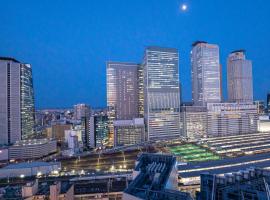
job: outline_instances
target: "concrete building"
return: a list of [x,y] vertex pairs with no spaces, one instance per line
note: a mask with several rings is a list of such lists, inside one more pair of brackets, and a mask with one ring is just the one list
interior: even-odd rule
[[131,119],[135,117],[138,117],[139,113],[139,104],[138,79],[138,75],[139,65],[134,63],[116,62],[107,62],[106,77],[107,75],[107,101],[109,126],[110,138],[111,143],[113,139],[113,121],[120,119],[126,120]]
[[180,120],[180,105],[179,72],[179,57],[177,49],[170,48],[156,47],[147,47],[144,54],[144,58],[142,66],[143,70],[144,90],[143,98],[144,100],[144,115],[146,126],[147,135],[147,139],[151,141],[156,140],[165,139],[180,138],[180,128],[179,124]]
[[9,153],[8,146],[2,146],[4,147],[0,147],[0,162],[7,162],[9,159]]
[[73,155],[80,152],[79,138],[76,131],[71,131],[73,130],[66,132],[65,133],[65,140],[68,146],[69,154],[69,155]]
[[96,116],[91,116],[89,122],[89,136],[88,140],[89,140],[90,147],[95,148],[103,147],[107,145],[108,143],[109,132],[108,123],[108,116],[106,115],[94,115]]
[[145,128],[144,119],[142,118],[135,118],[132,120],[115,120],[114,123],[114,146],[121,146],[137,144],[141,143],[145,141]]
[[40,183],[39,184],[37,180],[34,182],[27,183],[25,186],[22,186],[22,193],[21,197],[24,199],[28,200],[32,199],[45,200],[49,199],[52,200],[74,200],[74,186],[72,183],[66,182],[62,182],[58,181],[54,182],[44,182]]
[[7,166],[0,169],[0,178],[13,178],[11,177],[21,178],[33,176],[47,175],[53,173],[58,173],[61,168],[61,163],[59,162],[51,162],[53,163],[45,162],[24,162],[26,163],[11,164]]
[[258,118],[257,107],[251,103],[207,103],[207,110],[207,135],[211,137],[214,136],[239,135],[244,134],[253,133],[257,132],[257,122]]
[[56,153],[57,149],[57,147],[56,140],[50,139],[34,139],[32,140],[23,140],[19,142],[17,142],[11,146],[9,148],[9,159],[12,160],[29,160],[41,158],[47,156],[51,154]]
[[258,125],[258,131],[261,132],[265,133],[266,132],[270,132],[270,119],[268,115],[263,115],[265,116],[259,116]]
[[230,52],[232,53],[228,56],[227,63],[227,80],[228,96],[228,100],[231,102],[253,102],[253,89],[252,68],[252,63],[251,61],[246,59],[245,52],[244,50],[237,50],[237,51]]
[[201,41],[197,41],[192,44],[191,58],[192,76],[192,97],[194,105],[199,106],[206,106],[206,103],[212,103],[221,102],[222,98],[221,81],[221,68],[219,54],[219,49],[218,45],[213,44],[209,44],[206,42]]
[[178,191],[178,178],[176,166],[176,158],[170,155],[148,154],[143,153],[136,162],[135,168],[133,172],[133,180],[126,189],[123,194],[123,200],[135,200],[150,199],[161,200],[165,199],[186,200],[191,200],[190,194]]
[[[70,124],[54,124],[56,125],[52,125],[52,129],[51,132],[52,136],[48,138],[53,138],[57,140],[59,142],[63,142],[65,138],[65,132],[66,130],[70,130],[72,127],[72,125]],[[50,134],[50,131],[49,132]]]
[[1,199],[20,199],[31,200],[35,199],[44,200],[52,199],[59,200],[106,200],[113,199],[118,200],[122,199],[122,195],[124,190],[127,186],[130,180],[123,176],[124,175],[115,175],[111,175],[92,177],[77,177],[70,180],[57,181],[52,180],[48,180],[37,179],[31,182],[26,182],[25,185],[20,184],[15,186],[11,184],[3,184],[0,188],[0,195]]
[[201,175],[201,187],[199,192],[196,198],[198,200],[210,200],[214,199],[218,200],[243,199],[257,199],[264,200],[269,199],[270,193],[269,189],[270,179],[270,171],[268,170],[257,168],[249,168],[251,169],[244,170],[234,173],[230,173],[223,175],[218,175],[206,173]]
[[29,64],[24,64],[12,58],[0,57],[0,119],[0,144],[11,144],[21,140],[21,139],[25,139],[34,134],[34,95],[33,88],[32,69]]
[[182,107],[181,105],[181,128],[183,132],[183,136],[188,138],[195,139],[199,139],[205,137],[207,134],[207,108],[202,106],[187,106],[183,105]]
[[264,115],[265,113],[265,108],[264,101],[258,100],[253,102],[254,104],[255,106],[256,104],[257,109],[257,113],[260,115]]
[[85,104],[78,104],[74,105],[74,119],[76,120],[80,120],[84,117],[89,117],[91,113],[91,109],[90,106],[89,106]]

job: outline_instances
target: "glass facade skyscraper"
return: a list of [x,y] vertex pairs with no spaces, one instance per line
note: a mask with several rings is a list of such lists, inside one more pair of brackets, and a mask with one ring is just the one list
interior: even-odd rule
[[107,96],[108,118],[108,125],[110,133],[110,140],[113,144],[113,120],[127,120],[132,119],[138,117],[139,113],[139,108],[138,110],[139,105],[138,78],[138,73],[139,65],[134,63],[114,62],[107,62]]
[[21,140],[21,139],[25,139],[34,133],[34,96],[33,87],[32,70],[30,64],[23,64],[16,60],[12,58],[0,57],[0,139],[1,137],[0,144],[11,144]]
[[89,136],[89,141],[90,147],[96,148],[101,147],[106,145],[108,141],[108,131],[109,133],[108,126],[108,119],[107,115],[94,115],[96,116],[91,116],[89,122],[89,131],[90,129]]
[[219,102],[222,100],[221,87],[221,67],[219,59],[219,47],[214,44],[209,44],[205,42],[198,41],[198,42],[193,43],[192,47],[193,46],[191,54],[192,76],[192,95],[193,103],[198,106],[205,106],[207,102],[212,103]]
[[233,51],[228,57],[227,62],[227,80],[228,96],[228,100],[231,102],[251,102],[252,104],[253,98],[253,90],[252,69],[252,63],[250,60],[246,60],[244,50]]
[[179,71],[178,66],[179,58],[178,51],[172,48],[148,47],[145,51],[143,66],[144,92],[144,114],[147,132],[148,134],[148,140],[154,140],[176,138],[180,137],[180,129],[179,125],[180,121],[180,101],[179,78]]
[[22,139],[27,139],[29,136],[34,134],[34,120],[35,122],[34,115],[34,93],[33,86],[32,69],[30,65],[28,64],[21,64],[21,90],[20,88],[21,94],[21,125]]

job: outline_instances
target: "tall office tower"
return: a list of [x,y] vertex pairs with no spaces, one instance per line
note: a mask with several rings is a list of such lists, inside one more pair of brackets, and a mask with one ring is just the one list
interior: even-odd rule
[[113,121],[118,119],[125,120],[134,118],[138,116],[139,109],[138,108],[138,69],[139,65],[134,63],[114,62],[107,62],[107,96],[108,118],[109,122],[108,123],[110,134],[110,139],[112,143],[113,137]]
[[84,104],[77,104],[75,105],[74,106],[74,119],[78,120],[82,120],[80,119],[87,117],[85,118],[89,118],[91,113],[91,109],[88,105]]
[[191,53],[192,77],[192,96],[194,105],[199,106],[204,106],[208,103],[219,102],[222,100],[221,87],[221,67],[219,59],[219,47],[214,44],[210,44],[200,41],[198,41],[192,44],[193,47]]
[[30,64],[24,64],[12,58],[0,57],[0,123],[0,144],[11,144],[26,138],[34,133],[34,94],[33,89],[32,70]]
[[178,51],[172,48],[148,47],[145,51],[143,65],[144,73],[144,114],[146,126],[147,131],[148,135],[147,139],[151,141],[152,140],[167,139],[176,138],[180,137],[180,101],[179,78],[179,73],[178,64],[179,58]]
[[252,63],[250,60],[246,60],[245,54],[245,50],[237,50],[237,51],[230,52],[232,53],[228,56],[227,63],[227,80],[228,96],[228,100],[231,102],[252,102],[253,100],[253,91],[252,70]]

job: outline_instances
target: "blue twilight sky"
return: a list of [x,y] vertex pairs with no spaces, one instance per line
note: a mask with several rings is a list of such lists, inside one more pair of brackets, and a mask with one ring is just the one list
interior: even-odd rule
[[[132,0],[48,0],[44,1],[32,0],[0,0],[0,55],[14,57],[23,62],[31,63],[33,68],[36,104],[38,108],[68,107],[76,103],[85,102],[94,107],[106,106],[106,70],[105,62],[109,60],[120,61],[141,62],[145,46],[154,45],[179,48],[180,57],[180,78],[183,88],[183,99],[188,102],[191,98],[190,50],[192,42],[196,40],[202,40],[218,44],[220,48],[221,62],[223,66],[223,93],[226,98],[226,56],[234,49],[247,49],[247,58],[253,60],[254,92],[255,99],[265,100],[266,94],[270,89],[270,0],[264,0]],[[187,11],[183,13],[179,8],[182,3],[186,3],[188,7]]]

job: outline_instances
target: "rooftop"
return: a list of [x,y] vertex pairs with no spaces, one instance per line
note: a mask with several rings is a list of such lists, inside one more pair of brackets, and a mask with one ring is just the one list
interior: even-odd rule
[[45,144],[51,141],[53,141],[53,139],[50,139],[45,138],[41,139],[37,139],[25,140],[18,141],[14,144],[12,145],[15,146],[25,146],[36,145]]
[[173,168],[176,163],[176,159],[173,155],[157,154],[150,154],[144,153],[137,159],[138,163],[135,168],[135,171],[139,171],[139,175],[135,178],[124,192],[137,197],[141,199],[165,199],[169,198],[178,199],[187,199],[190,195],[174,190],[168,190],[166,186],[170,175]]
[[198,41],[200,40],[196,41],[192,43],[192,47],[196,46],[196,45],[200,44],[204,43],[202,44],[207,44],[207,42],[205,41]]
[[20,63],[19,61],[11,57],[1,57],[0,55],[0,60],[11,61],[15,62]]
[[178,167],[178,171],[180,176],[183,178],[195,177],[199,177],[201,173],[220,174],[228,173],[235,172],[236,172],[244,168],[249,168],[254,166],[262,168],[269,167],[270,165],[270,153],[267,153],[263,154],[258,154],[249,156],[245,156],[234,158],[230,158],[219,160],[203,162],[195,163],[187,163],[187,165],[182,165]]
[[238,49],[240,50],[235,50],[230,53],[241,53],[239,52],[244,53],[247,51],[243,49]]
[[[37,194],[35,195],[49,195],[50,193],[50,186],[55,184],[57,183],[53,181],[49,182],[50,181],[46,182],[39,183],[38,190]],[[60,195],[61,194],[65,194],[70,188],[73,184],[67,181],[62,181],[60,185],[61,185]]]
[[57,164],[59,164],[59,162],[21,162],[23,163],[12,164],[5,166],[7,167],[1,168],[3,169],[16,169],[27,168],[40,167],[45,166],[49,166]]

